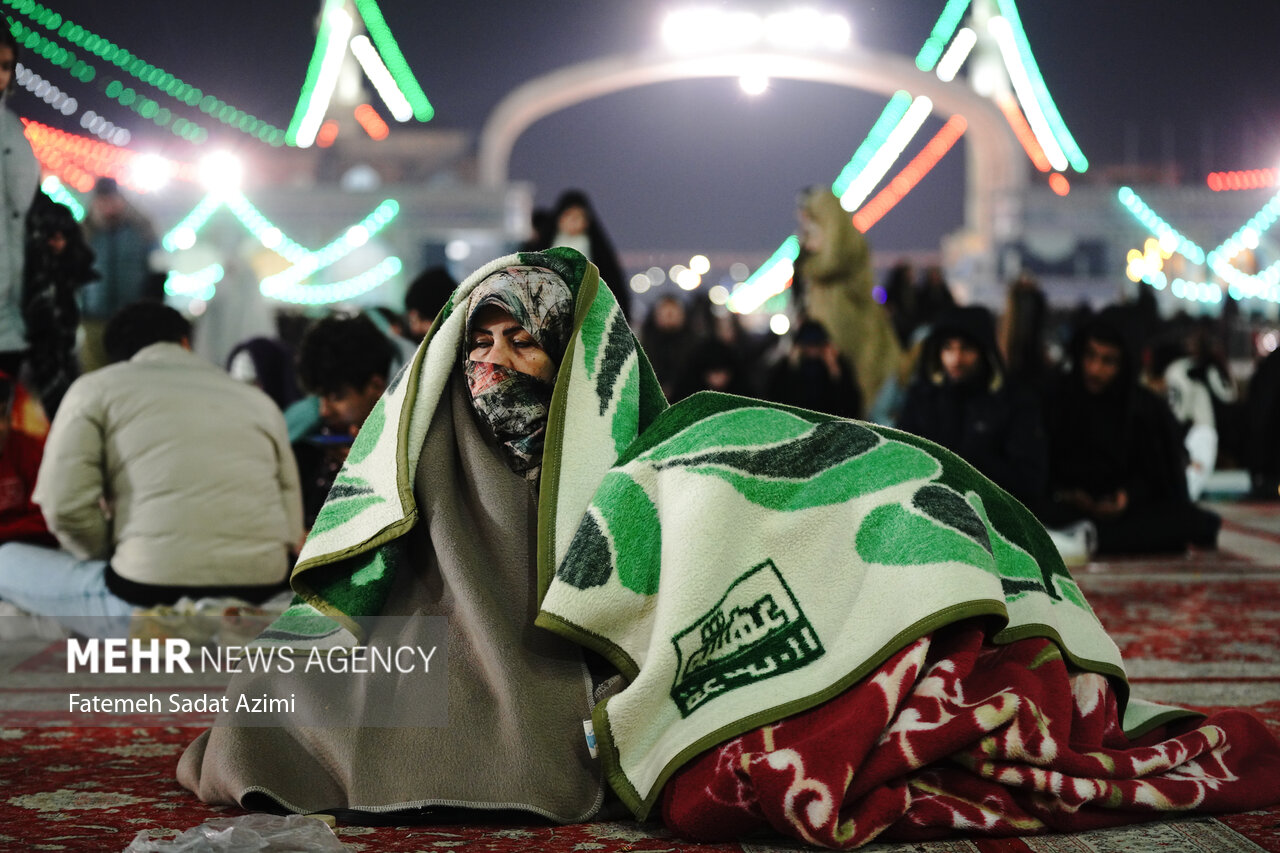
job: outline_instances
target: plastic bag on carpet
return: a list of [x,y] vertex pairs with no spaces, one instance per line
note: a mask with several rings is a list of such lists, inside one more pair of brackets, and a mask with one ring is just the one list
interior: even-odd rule
[[285,816],[255,813],[231,818],[216,818],[171,838],[155,838],[156,830],[141,830],[123,853],[283,853],[303,850],[321,853],[343,853],[350,849],[338,839],[324,822],[313,817],[294,814]]

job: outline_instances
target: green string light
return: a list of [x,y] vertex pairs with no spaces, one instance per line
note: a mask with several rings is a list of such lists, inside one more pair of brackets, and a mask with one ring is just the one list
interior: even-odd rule
[[11,20],[10,29],[15,38],[23,47],[49,61],[54,65],[68,71],[76,80],[86,83],[90,82],[96,77],[96,69],[79,58],[76,54],[61,47],[51,40],[19,21]]
[[794,262],[799,257],[800,244],[797,236],[793,235],[786,239],[765,263],[734,289],[729,302],[729,309],[741,314],[756,310],[771,297],[781,293],[794,272]]
[[83,205],[75,195],[69,191],[57,177],[52,175],[44,179],[41,185],[42,191],[54,201],[67,207],[77,222],[83,221],[86,215],[86,211]]
[[263,289],[263,295],[273,299],[299,304],[313,305],[328,304],[350,299],[375,289],[400,272],[403,266],[399,258],[394,256],[389,256],[371,269],[360,275],[343,281],[324,284],[298,285],[278,292],[268,293]]
[[312,56],[310,60],[297,106],[289,125],[285,132],[285,143],[295,147],[298,143],[298,133],[311,107],[312,99],[329,51],[332,29],[331,17],[336,10],[340,10],[343,5],[342,0],[327,0],[320,15],[320,23]]
[[421,122],[429,121],[434,115],[434,109],[409,67],[375,0],[355,0],[356,8],[395,82],[411,105],[416,119]]
[[308,277],[338,261],[373,237],[395,218],[399,211],[399,204],[394,200],[386,200],[360,222],[350,228],[340,237],[321,249],[310,253],[290,269],[264,279],[261,283],[263,293],[269,295],[300,283]]
[[1117,197],[1130,213],[1154,235],[1159,239],[1172,241],[1175,245],[1173,249],[1197,265],[1205,262],[1206,257],[1202,248],[1175,229],[1159,215],[1129,187],[1125,186],[1118,190]]
[[1000,13],[1010,24],[1019,55],[1035,94],[1035,98],[1048,122],[1052,133],[1071,165],[1077,172],[1084,173],[1088,168],[1088,161],[1067,128],[1048,90],[1034,57],[1025,31],[1022,26],[1016,5],[1013,0],[997,0]]
[[949,0],[917,56],[915,61],[918,68],[923,71],[928,72],[933,70],[954,34],[971,0]]
[[[4,4],[82,49],[111,63],[140,82],[190,106],[200,103],[205,96],[201,91],[171,74],[45,7],[29,0],[0,0]],[[91,82],[97,74],[96,68],[79,59],[76,54],[30,28],[15,21],[12,28],[22,44],[60,67],[66,68],[81,82]],[[214,109],[219,112],[215,117],[228,126],[277,147],[285,143],[284,131],[213,98]],[[158,104],[153,108],[146,105],[155,102],[143,97],[135,111],[145,107],[152,115],[143,115],[162,126],[173,126],[171,113],[162,112]],[[175,134],[194,142],[204,142],[208,137],[207,131],[187,121]],[[125,106],[133,107],[132,98]]]
[[[319,305],[354,297],[377,287],[401,270],[401,261],[393,256],[386,258],[372,269],[351,279],[325,284],[300,284],[303,279],[331,265],[365,243],[394,220],[401,208],[395,199],[384,200],[368,215],[320,250],[312,251],[286,235],[238,191],[224,194],[210,193],[161,239],[161,244],[167,251],[176,252],[193,247],[198,232],[221,207],[225,206],[259,243],[293,263],[292,269],[262,280],[259,291],[269,298],[298,304]],[[184,279],[175,281],[174,287],[187,289],[170,291],[178,295],[208,298],[187,291],[204,285]],[[219,279],[205,282],[210,287]]]
[[842,196],[856,177],[860,174],[875,153],[886,141],[889,135],[901,120],[913,101],[910,93],[900,90],[894,94],[849,162],[843,169],[832,186],[833,193],[838,197]]
[[223,198],[210,193],[161,239],[161,245],[166,250],[172,252],[189,247],[194,244],[196,235],[199,230],[223,204]]
[[225,272],[221,265],[214,263],[194,273],[186,274],[170,272],[164,283],[165,294],[207,301],[211,300],[216,293],[216,284],[223,279]]

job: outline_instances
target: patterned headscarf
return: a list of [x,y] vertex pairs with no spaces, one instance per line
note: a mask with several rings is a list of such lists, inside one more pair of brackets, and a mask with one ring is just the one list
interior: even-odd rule
[[487,277],[477,285],[468,298],[467,309],[466,340],[470,340],[474,319],[479,309],[486,305],[495,304],[508,311],[519,324],[534,337],[540,346],[558,366],[562,358],[572,329],[574,305],[572,292],[560,276],[551,270],[540,267],[509,267]]
[[[544,437],[554,384],[503,366],[473,361],[464,353],[464,368],[473,407],[501,446],[508,465],[514,472],[530,477],[536,476],[540,470]],[[475,317],[484,306],[497,305],[507,311],[535,340],[557,366],[563,357],[572,328],[573,296],[568,286],[556,273],[541,267],[510,267],[486,278],[475,287],[467,302],[466,342],[470,342]]]

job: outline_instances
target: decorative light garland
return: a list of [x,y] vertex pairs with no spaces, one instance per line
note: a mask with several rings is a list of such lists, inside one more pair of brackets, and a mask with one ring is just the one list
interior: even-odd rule
[[165,281],[164,288],[166,294],[201,300],[206,302],[212,299],[216,293],[216,284],[222,280],[225,274],[224,268],[219,264],[214,263],[194,273],[186,274],[170,272]]
[[347,229],[343,235],[321,249],[311,252],[294,263],[290,269],[263,279],[261,283],[264,294],[281,292],[288,288],[299,284],[306,278],[331,265],[366,243],[384,228],[399,214],[399,203],[389,199],[384,201],[360,222]]
[[158,162],[172,177],[193,181],[195,174],[192,166],[152,155],[146,155],[67,132],[24,118],[24,133],[31,144],[38,160],[67,183],[84,193],[90,190],[96,176],[110,176],[129,188],[145,193],[152,187],[135,179],[132,167],[143,159]]
[[1117,191],[1117,197],[1130,213],[1163,243],[1171,245],[1171,251],[1175,250],[1194,263],[1202,265],[1205,261],[1205,253],[1197,244],[1175,229],[1159,215],[1129,187],[1123,186]]
[[1054,140],[1064,153],[1072,168],[1081,173],[1087,171],[1089,164],[1067,127],[1049,93],[1033,53],[1014,0],[996,0],[1001,18],[1010,25],[1019,60],[1018,65],[1027,75],[1039,110],[1047,120]]
[[[1251,275],[1232,266],[1229,261],[1242,250],[1257,245],[1257,240],[1280,219],[1280,192],[1276,195],[1230,237],[1206,255],[1200,247],[1177,231],[1157,214],[1130,187],[1122,187],[1118,192],[1119,201],[1158,238],[1162,252],[1166,257],[1176,251],[1194,263],[1205,264],[1228,284],[1227,292],[1233,299],[1258,298],[1280,303],[1280,260],[1260,273]],[[1179,297],[1209,303],[1221,301],[1221,288],[1215,284],[1177,279],[1170,286],[1170,292]],[[1140,279],[1161,290],[1164,274],[1160,269],[1151,270],[1152,263],[1138,270],[1146,270]],[[1129,258],[1131,279],[1135,261],[1133,251]]]
[[977,33],[967,26],[959,30],[949,47],[936,67],[936,76],[944,82],[952,82],[971,52],[977,41]]
[[967,122],[961,115],[953,115],[915,157],[902,169],[900,173],[865,206],[853,216],[852,224],[864,234],[917,185],[922,178],[930,171],[964,134],[967,128]]
[[1054,169],[1061,171],[1069,168],[1069,160],[1054,135],[1042,106],[1038,100],[1027,68],[1023,63],[1012,24],[1005,18],[997,16],[990,19],[987,26],[995,39],[1000,50],[1016,95],[1030,126],[1046,157]]
[[262,246],[282,256],[294,266],[260,281],[260,291],[269,298],[301,304],[323,304],[353,297],[376,287],[400,271],[402,263],[392,255],[365,273],[344,281],[322,284],[301,284],[307,277],[330,266],[362,245],[393,221],[399,212],[399,203],[393,199],[384,200],[368,215],[322,249],[312,251],[289,237],[239,192],[209,194],[161,239],[161,245],[171,253],[188,249],[195,244],[198,232],[218,210],[225,206]]
[[[224,124],[275,146],[283,145],[285,132],[202,91],[167,72],[40,4],[25,0],[0,0],[16,12],[29,18],[80,48],[109,62],[136,79],[192,107],[196,106]],[[67,67],[82,82],[90,82],[97,73],[93,66],[80,62],[85,67],[77,74],[77,59],[73,53],[19,22],[14,22],[15,29],[21,26],[28,40],[32,34],[40,41],[42,54],[47,49],[53,54],[46,57],[63,67]],[[174,134],[193,141],[203,141],[208,132],[201,136],[186,126],[181,129],[171,128]],[[150,99],[145,99],[139,103],[142,109]]]
[[878,148],[882,146],[893,128],[901,121],[912,101],[909,93],[899,90],[891,98],[861,144],[832,185],[832,191],[838,197],[842,196],[859,173],[865,168],[867,163]]
[[354,115],[357,121],[369,136],[376,141],[380,141],[386,138],[390,132],[387,124],[372,106],[368,104],[361,104],[355,108]]
[[326,0],[322,10],[316,43],[304,82],[302,92],[293,117],[284,137],[288,144],[303,148],[310,147],[313,143],[331,99],[354,22],[345,9],[343,0]]
[[375,0],[355,0],[356,8],[398,88],[408,101],[417,120],[424,123],[434,117],[434,109],[409,67]]
[[[20,21],[10,19],[10,30],[18,43],[31,53],[46,59],[56,66],[65,69],[77,80],[84,83],[92,82],[97,73],[96,68],[80,59],[74,52],[68,50]],[[19,11],[24,4],[18,0],[3,0],[7,4]]]
[[949,0],[917,56],[915,61],[918,68],[922,71],[928,72],[934,69],[969,5],[970,0]]
[[856,177],[840,198],[840,204],[847,211],[852,212],[860,206],[902,153],[932,111],[933,103],[927,96],[917,96],[899,122],[868,161],[866,166]]
[[[1001,108],[1027,154],[1041,172],[1054,168],[1046,152],[1050,145],[1059,153],[1062,172],[1069,166],[1083,173],[1089,163],[1070,134],[1047,90],[1032,53],[1013,0],[997,0],[1002,16],[992,19],[995,33],[1003,28],[1006,45],[1001,48],[1011,80],[1019,74],[1027,100],[1028,115],[1036,114],[1048,141],[1044,146],[1011,98]],[[920,127],[906,134],[904,126],[910,95],[905,92],[898,92],[873,126],[872,130],[831,187],[841,201],[850,200],[845,209],[853,209],[867,196],[902,151],[880,157],[893,131],[900,132],[903,149]],[[969,4],[969,0],[949,0],[917,58],[917,67],[924,71],[933,70],[939,63]],[[753,284],[774,265],[781,248],[769,260],[736,288],[729,303],[731,309],[744,313],[764,304],[746,296],[748,280]],[[938,72],[941,77],[954,76],[967,58],[973,46],[966,47],[967,35],[948,51],[956,58]],[[1067,195],[1071,185],[1061,173],[1049,177],[1050,188],[1059,195]],[[889,159],[874,180],[866,175],[872,159]],[[855,181],[866,189],[859,198],[849,192]]]
[[14,70],[14,76],[18,84],[22,86],[33,95],[65,116],[70,116],[78,110],[78,101],[44,78],[37,74],[21,63],[17,63]]
[[785,290],[790,284],[794,275],[794,262],[799,257],[800,244],[797,236],[793,235],[785,240],[772,256],[745,280],[735,288],[729,299],[728,308],[737,313],[749,313],[757,309],[769,299]]
[[264,296],[281,301],[309,305],[328,304],[353,298],[377,288],[402,270],[403,265],[398,257],[388,256],[374,267],[362,274],[343,281],[324,284],[301,285],[275,292],[268,292],[260,287]]
[[1209,174],[1206,179],[1207,186],[1214,192],[1269,188],[1280,184],[1280,169],[1256,169],[1252,170],[1214,172]]
[[401,123],[413,118],[413,109],[397,85],[368,36],[362,34],[351,38],[350,47],[353,54],[394,118]]
[[41,190],[54,201],[67,207],[77,222],[83,221],[86,215],[86,211],[83,205],[77,197],[67,189],[65,185],[54,175],[50,175],[41,182]]
[[1048,172],[1053,168],[1013,96],[1006,93],[996,97],[996,102],[1006,119],[1016,138],[1037,169],[1042,172]]

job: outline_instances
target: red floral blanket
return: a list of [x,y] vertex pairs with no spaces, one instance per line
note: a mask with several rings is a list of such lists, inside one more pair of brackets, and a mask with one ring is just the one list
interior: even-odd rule
[[820,706],[726,742],[685,765],[666,785],[661,803],[664,820],[675,832],[706,840],[729,839],[771,828],[816,845],[848,849],[879,839],[921,840],[959,834],[1011,835],[1078,831],[1146,820],[1177,811],[1217,812],[1248,810],[1280,802],[1280,743],[1257,718],[1244,711],[1223,711],[1205,719],[1179,721],[1131,740],[1121,731],[1117,697],[1109,681],[1093,673],[1070,673],[1054,644],[1038,637],[998,647],[985,643],[982,627],[969,621],[913,642],[844,694]]

